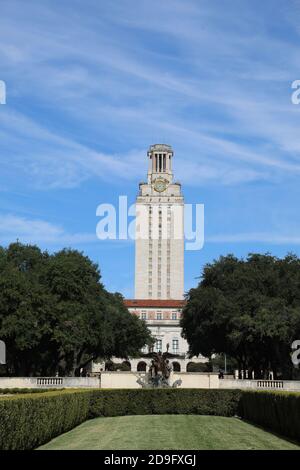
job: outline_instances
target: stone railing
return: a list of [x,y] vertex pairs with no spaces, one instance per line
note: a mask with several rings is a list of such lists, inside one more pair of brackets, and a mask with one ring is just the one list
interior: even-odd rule
[[282,380],[284,381],[276,380],[261,380],[239,379],[232,379],[224,380],[220,379],[219,382],[219,388],[230,388],[246,389],[263,390],[274,390],[291,391],[295,391],[300,392],[300,381],[290,381]]
[[99,377],[0,377],[0,388],[100,388],[100,382]]
[[38,378],[37,379],[37,386],[43,386],[47,387],[52,386],[63,386],[64,377],[40,377]]
[[257,380],[257,388],[280,389],[284,389],[284,383],[283,381],[273,380]]

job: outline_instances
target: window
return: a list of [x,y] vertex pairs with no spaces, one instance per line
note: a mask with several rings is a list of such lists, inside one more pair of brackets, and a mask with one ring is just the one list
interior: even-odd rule
[[158,320],[162,320],[162,312],[161,311],[157,311],[156,318]]
[[146,320],[147,318],[147,312],[146,311],[142,311],[141,314],[141,318],[142,320]]
[[172,346],[173,352],[174,354],[178,353],[179,349],[179,340],[177,339],[173,339],[172,342]]
[[177,313],[178,312],[174,311],[172,313],[172,320],[177,320]]
[[155,347],[156,351],[157,352],[162,351],[162,340],[160,339],[156,339]]

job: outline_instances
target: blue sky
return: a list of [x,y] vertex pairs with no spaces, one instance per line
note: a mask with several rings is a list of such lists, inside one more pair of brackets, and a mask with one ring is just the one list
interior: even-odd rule
[[43,0],[0,0],[0,77],[7,85],[7,104],[0,107],[0,243],[5,245],[17,238],[24,242],[36,243],[52,252],[66,246],[78,247],[100,264],[104,282],[108,289],[121,291],[125,296],[133,296],[134,272],[134,242],[100,241],[94,236],[97,222],[96,207],[101,203],[117,203],[119,194],[127,194],[130,202],[134,202],[139,182],[145,180],[147,168],[146,151],[150,144],[164,142],[172,145],[175,151],[174,168],[176,178],[182,182],[186,202],[205,204],[205,246],[200,252],[186,252],[186,290],[195,284],[204,264],[223,254],[232,253],[243,257],[249,252],[268,252],[281,256],[290,251],[299,254],[300,242],[299,187],[300,165],[300,107],[291,103],[292,82],[300,78],[300,4],[299,0],[114,0]]

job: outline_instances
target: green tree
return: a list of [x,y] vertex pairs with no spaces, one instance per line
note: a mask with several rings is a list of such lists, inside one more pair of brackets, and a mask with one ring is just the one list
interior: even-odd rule
[[2,249],[0,268],[0,337],[5,341],[7,348],[7,358],[9,371],[16,375],[33,375],[37,372],[44,360],[50,361],[48,346],[51,337],[50,322],[52,313],[51,308],[54,299],[40,280],[48,257],[48,253],[43,253],[36,247],[24,246],[18,243],[14,243],[6,250]]
[[109,293],[102,284],[99,268],[87,257],[75,250],[65,249],[51,255],[34,246],[28,246],[16,243],[5,249],[0,248],[0,338],[6,342],[7,350],[8,373],[15,375],[52,375],[58,371],[62,374],[78,375],[81,369],[97,358],[107,359],[113,356],[124,357],[137,355],[142,347],[151,341],[150,333],[145,324],[136,317],[130,314],[125,306],[121,295]]
[[240,369],[254,370],[257,378],[272,369],[276,376],[291,377],[296,372],[290,358],[292,341],[300,336],[300,260],[294,255],[288,255],[282,260],[270,255],[250,254],[246,260],[238,259],[231,254],[205,266],[202,279],[197,287],[189,291],[181,323],[183,334],[189,343],[191,354],[202,354],[210,358],[213,354],[225,353],[236,360]]

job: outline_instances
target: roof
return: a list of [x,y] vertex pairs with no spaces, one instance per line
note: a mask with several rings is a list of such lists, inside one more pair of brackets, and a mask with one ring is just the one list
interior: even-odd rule
[[155,151],[162,151],[173,152],[172,147],[170,145],[166,144],[159,143],[150,146],[148,151],[150,152]]
[[169,299],[165,300],[155,299],[125,299],[124,303],[125,303],[126,307],[130,308],[137,307],[165,307],[178,308],[182,308],[186,305],[186,301],[184,300],[179,300]]

